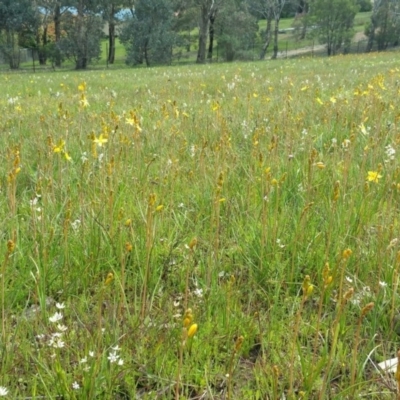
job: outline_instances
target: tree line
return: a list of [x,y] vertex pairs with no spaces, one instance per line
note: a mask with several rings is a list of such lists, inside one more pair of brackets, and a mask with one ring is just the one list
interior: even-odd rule
[[[370,22],[364,31],[368,38],[367,52],[376,47],[381,51],[390,45],[397,45],[400,37],[400,0],[307,0],[12,0],[0,0],[0,52],[13,70],[20,66],[19,48],[23,47],[33,49],[37,52],[40,64],[52,63],[57,68],[66,60],[73,60],[77,69],[84,69],[101,55],[101,41],[106,35],[108,39],[108,63],[114,63],[117,36],[126,49],[126,62],[131,65],[143,65],[170,64],[177,51],[197,51],[196,63],[204,63],[213,58],[216,41],[219,55],[227,61],[248,57],[253,51],[256,42],[261,44],[260,59],[265,59],[268,50],[272,48],[272,58],[277,58],[279,25],[282,18],[294,17],[293,29],[298,40],[310,35],[327,45],[327,55],[333,55],[340,50],[346,51],[354,34],[354,19],[358,11],[371,11]],[[265,27],[260,31],[259,20],[265,20]]]

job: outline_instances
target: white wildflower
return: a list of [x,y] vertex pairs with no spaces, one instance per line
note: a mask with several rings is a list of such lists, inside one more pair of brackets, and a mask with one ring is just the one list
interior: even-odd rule
[[76,231],[79,229],[81,222],[79,219],[77,219],[71,223],[71,226],[75,232]]
[[57,329],[61,332],[65,332],[68,328],[68,327],[62,324],[57,324]]
[[87,152],[83,152],[81,156],[81,162],[84,163],[88,161]]
[[63,303],[56,303],[56,308],[62,310],[60,309],[64,309],[65,308],[65,304]]
[[8,389],[6,387],[0,386],[0,397],[6,396],[8,393]]
[[65,346],[65,342],[63,341],[59,335],[55,334],[53,334],[51,339],[49,340],[48,345],[49,347],[58,348],[62,348]]
[[203,297],[203,289],[199,288],[198,288],[193,291],[194,295],[200,298]]
[[80,389],[80,387],[79,383],[75,381],[75,382],[72,383],[72,387],[75,391],[76,390]]
[[110,362],[111,363],[117,362],[119,358],[119,357],[115,351],[109,354],[108,359]]
[[55,314],[49,318],[49,321],[52,322],[56,322],[62,319],[63,318],[63,314],[59,312],[55,312]]
[[391,161],[395,159],[396,150],[395,150],[390,144],[385,147],[385,152],[388,158],[388,159],[384,161],[387,162]]

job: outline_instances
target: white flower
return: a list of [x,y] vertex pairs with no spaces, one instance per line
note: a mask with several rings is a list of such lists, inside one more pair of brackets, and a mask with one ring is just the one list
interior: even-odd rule
[[89,351],[89,355],[90,357],[94,357],[95,356],[95,352],[93,351]]
[[387,283],[383,281],[379,281],[379,285],[384,288],[387,286]]
[[193,292],[195,296],[199,297],[199,298],[203,297],[203,289],[199,288],[196,288]]
[[54,312],[56,313],[51,317],[49,319],[50,322],[56,322],[62,319],[63,317],[62,313],[58,312]]
[[118,351],[122,349],[117,345],[113,347],[111,347],[114,351]]
[[71,225],[74,231],[78,230],[81,223],[82,222],[78,219],[77,219],[71,223]]
[[111,363],[117,362],[119,358],[119,357],[116,353],[115,351],[109,354],[108,359],[110,362]]
[[88,363],[87,362],[87,357],[85,357],[80,360],[80,364]]
[[395,159],[395,155],[396,151],[390,144],[385,147],[385,152],[388,158],[388,159],[384,161],[387,162],[391,161]]
[[75,381],[75,382],[72,383],[72,387],[75,391],[76,390],[80,389],[80,387],[79,383]]
[[344,139],[346,140],[343,140],[342,144],[342,148],[346,149],[350,146],[351,142],[349,139]]
[[56,303],[56,308],[59,309],[64,309],[65,308],[65,304],[63,303]]
[[121,366],[124,364],[124,361],[121,359],[119,359],[117,363],[120,367]]
[[55,334],[53,334],[53,336],[49,341],[48,343],[49,347],[58,348],[62,348],[65,346],[65,342],[61,340],[61,338],[59,335]]
[[57,324],[57,329],[62,332],[65,332],[68,328],[68,327],[62,324]]
[[8,393],[8,389],[2,386],[0,386],[0,396],[2,397],[7,395]]

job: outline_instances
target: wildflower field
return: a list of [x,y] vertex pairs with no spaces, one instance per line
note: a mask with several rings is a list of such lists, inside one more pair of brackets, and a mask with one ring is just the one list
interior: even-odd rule
[[0,396],[12,399],[175,399],[396,399],[397,387],[396,375],[382,371],[377,364],[398,354],[400,326],[398,289],[400,269],[399,225],[400,189],[399,145],[400,141],[400,71],[396,53],[331,58],[128,70],[0,75],[1,232],[0,275],[1,326],[0,351]]

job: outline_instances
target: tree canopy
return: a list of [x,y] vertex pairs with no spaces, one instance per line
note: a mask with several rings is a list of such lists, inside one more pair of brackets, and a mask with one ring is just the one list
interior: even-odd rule
[[[367,51],[384,49],[399,42],[400,34],[400,4],[398,0],[376,0],[372,3],[368,0],[0,0],[0,52],[13,70],[20,66],[20,47],[35,50],[41,64],[51,61],[54,67],[60,66],[65,59],[73,60],[77,69],[84,69],[101,56],[101,40],[107,39],[107,63],[114,64],[117,36],[126,49],[126,62],[131,65],[144,64],[148,66],[159,64],[170,64],[174,57],[180,57],[186,52],[195,53],[197,63],[212,62],[216,55],[220,58],[229,61],[254,57],[254,49],[258,49],[260,59],[264,59],[268,51],[272,48],[271,58],[278,58],[278,39],[280,19],[284,17],[295,16],[294,25],[299,39],[313,36],[326,45],[328,55],[333,55],[340,51],[346,51],[354,33],[354,19],[357,12],[371,10],[371,20],[365,30],[368,40]],[[257,23],[265,19],[265,25]]]

